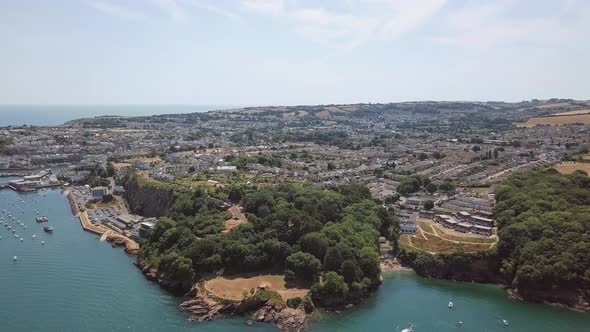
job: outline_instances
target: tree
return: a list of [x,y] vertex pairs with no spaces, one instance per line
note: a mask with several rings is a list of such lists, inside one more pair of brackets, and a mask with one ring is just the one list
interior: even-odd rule
[[428,199],[424,201],[423,205],[426,210],[430,210],[434,208],[434,204],[432,200]]
[[433,193],[437,191],[438,189],[438,185],[435,185],[437,184],[430,182],[432,183],[429,183],[426,187],[426,191],[430,193]]
[[446,192],[450,192],[455,190],[455,186],[450,182],[449,181],[445,181],[439,186],[439,190]]
[[114,200],[114,196],[111,194],[107,194],[102,196],[102,202],[104,203],[108,203],[113,201]]
[[385,204],[393,204],[397,202],[400,198],[400,195],[398,194],[392,194],[394,195],[390,195],[385,198]]
[[312,286],[310,290],[311,297],[314,303],[320,303],[329,306],[337,307],[343,305],[346,301],[346,297],[349,289],[343,277],[335,272],[328,272],[325,277],[323,283],[317,283]]
[[171,281],[182,282],[190,282],[194,275],[192,268],[192,261],[189,259],[180,255],[174,251],[173,251],[168,254],[163,256],[160,261],[158,265],[158,271],[164,273],[166,278]]
[[109,162],[108,161],[106,169],[107,177],[111,177],[115,176],[116,172],[116,168],[114,167],[113,163]]
[[359,273],[358,268],[354,261],[350,260],[347,260],[342,263],[342,267],[341,268],[343,277],[346,283],[350,284],[355,281],[356,281]]
[[285,262],[285,267],[293,272],[296,279],[307,282],[312,282],[314,280],[321,270],[322,266],[321,262],[317,258],[312,255],[308,253],[298,252],[289,256],[288,256]]
[[472,149],[474,152],[478,152],[481,151],[481,147],[476,145],[475,144],[472,148]]
[[232,187],[229,192],[228,195],[228,199],[232,201],[233,202],[238,202],[242,199],[243,195],[242,191],[238,188],[234,187]]
[[445,157],[446,156],[442,153],[438,151],[437,151],[433,153],[433,157],[436,159],[441,159]]
[[316,232],[310,232],[312,233],[305,234],[299,241],[300,246],[302,251],[309,253],[313,255],[318,259],[323,259],[326,253],[329,244],[327,238],[323,234]]

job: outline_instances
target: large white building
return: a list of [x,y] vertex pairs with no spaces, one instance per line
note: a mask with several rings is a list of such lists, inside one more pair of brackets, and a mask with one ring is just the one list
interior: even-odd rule
[[91,188],[91,195],[93,199],[102,199],[104,195],[107,195],[108,193],[108,188],[103,186],[101,186],[97,187]]

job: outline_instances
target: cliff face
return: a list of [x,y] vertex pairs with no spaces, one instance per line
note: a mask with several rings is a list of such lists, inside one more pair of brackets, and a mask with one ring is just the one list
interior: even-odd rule
[[126,182],[125,187],[125,192],[124,196],[127,201],[132,212],[147,217],[160,217],[166,214],[167,207],[172,195],[172,190],[153,185],[149,183],[143,183],[136,178]]

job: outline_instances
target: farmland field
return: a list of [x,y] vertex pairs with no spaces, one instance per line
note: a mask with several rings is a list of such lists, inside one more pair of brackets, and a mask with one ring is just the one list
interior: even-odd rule
[[[543,117],[539,117],[531,118],[525,122],[516,124],[517,127],[533,127],[539,125],[563,125],[580,123],[590,125],[590,113],[584,113],[586,114],[568,115],[555,115]],[[579,110],[574,112],[580,112]],[[564,114],[563,112],[558,114]]]
[[554,166],[554,168],[563,174],[570,174],[576,171],[577,170],[582,170],[586,172],[586,173],[590,173],[590,163],[572,162],[562,162]]

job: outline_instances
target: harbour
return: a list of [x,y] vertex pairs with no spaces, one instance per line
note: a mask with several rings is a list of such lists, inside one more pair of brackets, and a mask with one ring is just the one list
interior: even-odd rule
[[[19,234],[25,241],[8,236],[4,227],[0,228],[0,267],[3,272],[0,276],[0,307],[11,309],[0,311],[3,331],[211,331],[278,331],[274,325],[261,323],[246,324],[248,317],[231,317],[207,323],[188,322],[186,315],[177,309],[182,299],[174,296],[145,279],[139,270],[133,266],[134,257],[128,255],[121,249],[114,250],[99,240],[99,236],[82,230],[78,220],[71,213],[67,198],[60,190],[47,190],[43,194],[0,191],[0,209],[8,210],[0,216],[15,215],[28,227],[19,229]],[[378,292],[362,304],[338,313],[323,313],[310,324],[309,331],[402,331],[411,323],[414,331],[556,331],[583,331],[590,325],[590,315],[565,309],[510,300],[501,286],[453,282],[421,278],[410,272],[386,273],[384,283]],[[44,233],[34,219],[38,216],[46,216],[56,231],[52,234]],[[448,308],[448,301],[453,301],[453,309]],[[511,323],[508,327],[503,324],[504,319]],[[459,320],[464,323],[460,326],[456,325]]]

